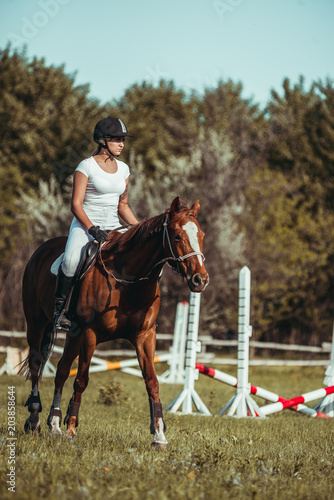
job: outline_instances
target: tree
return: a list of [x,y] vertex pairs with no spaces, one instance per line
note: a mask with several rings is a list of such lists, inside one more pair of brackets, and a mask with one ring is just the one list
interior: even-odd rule
[[314,161],[309,174],[313,182],[321,183],[324,190],[324,201],[331,210],[334,210],[334,93],[333,82],[328,80],[324,83],[318,82],[313,85],[314,92],[320,95],[311,109],[308,109],[305,115],[305,131],[314,157],[318,158],[317,169],[314,168]]
[[20,243],[13,254],[9,256],[0,268],[0,275],[2,286],[0,294],[0,322],[3,328],[24,330],[25,326],[23,316],[21,293],[22,278],[26,264],[32,254],[40,244],[56,235],[66,234],[71,220],[69,193],[62,193],[53,173],[49,182],[40,180],[38,188],[19,192],[20,196],[16,201],[16,211],[19,215],[21,228]]
[[[260,338],[316,343],[327,338],[334,315],[334,204],[333,200],[334,146],[334,93],[331,81],[313,83],[309,90],[305,90],[303,78],[294,86],[286,79],[282,94],[274,92],[266,110],[262,113],[256,104],[242,97],[242,84],[219,81],[216,88],[206,89],[203,95],[186,94],[171,82],[161,81],[157,87],[144,83],[131,86],[120,99],[101,107],[97,101],[90,99],[88,86],[75,86],[75,75],[66,75],[63,67],[47,67],[43,59],[28,60],[24,52],[19,53],[8,48],[0,52],[0,136],[1,214],[0,273],[4,285],[0,302],[0,314],[3,327],[21,327],[22,315],[17,307],[22,270],[30,254],[41,240],[67,232],[70,219],[69,206],[69,190],[74,169],[81,160],[95,148],[91,135],[94,126],[99,119],[111,115],[122,118],[135,138],[129,140],[121,159],[129,163],[132,174],[129,194],[131,206],[140,220],[166,210],[176,195],[191,202],[200,199],[199,223],[206,233],[204,252],[211,282],[203,296],[200,328],[219,337],[237,329],[238,270],[245,264],[250,267],[252,275],[254,335]],[[174,318],[170,313],[186,292],[178,277],[165,270],[161,285],[164,298],[159,323],[163,331],[172,330]]]
[[198,170],[192,170],[192,178],[202,205],[200,217],[206,232],[207,265],[211,278],[211,282],[203,298],[207,329],[219,337],[229,332],[237,332],[238,298],[238,276],[240,269],[245,263],[246,240],[239,224],[244,210],[244,191],[262,153],[258,137],[265,124],[264,118],[257,105],[242,98],[242,86],[229,81],[225,82],[220,81],[216,88],[207,89],[198,105],[199,131],[196,142],[200,155],[200,166]]
[[[331,264],[333,260],[334,213],[328,201],[328,193],[332,186],[328,181],[332,166],[330,162],[331,154],[319,154],[317,142],[313,139],[327,131],[327,138],[331,138],[332,120],[325,121],[326,114],[318,112],[319,108],[326,109],[328,104],[315,91],[315,85],[306,93],[302,80],[291,89],[287,79],[284,83],[284,95],[280,98],[275,91],[267,110],[270,142],[266,161],[259,165],[246,191],[247,209],[242,222],[246,229],[247,245],[247,254],[251,267],[255,284],[255,308],[258,332],[264,338],[269,335],[279,335],[281,339],[299,342],[318,342],[327,338],[334,312],[333,293],[334,276]],[[326,142],[329,151],[331,145]]]
[[47,181],[53,173],[57,176],[58,181],[62,186],[83,156],[93,147],[91,138],[86,134],[91,132],[93,126],[104,109],[100,108],[98,102],[88,98],[89,86],[74,86],[74,75],[65,75],[63,67],[46,66],[44,59],[29,61],[24,52],[13,51],[9,46],[0,52],[0,139],[1,211],[0,226],[3,237],[0,244],[1,254],[0,260],[4,262],[17,243],[16,234],[22,230],[16,202],[20,196],[19,191],[31,188],[37,189],[39,181]]
[[121,99],[113,103],[111,111],[115,115],[123,118],[134,138],[128,140],[138,156],[143,159],[146,174],[158,181],[161,173],[157,171],[157,163],[164,164],[167,174],[170,161],[170,156],[178,158],[189,154],[189,137],[192,138],[197,125],[196,117],[193,112],[196,101],[187,97],[183,91],[177,90],[172,82],[167,82],[162,80],[157,88],[145,82],[140,85],[136,84],[130,87]]
[[[258,155],[257,134],[252,128],[260,129],[263,119],[257,106],[243,100],[240,85],[220,82],[217,88],[206,91],[204,97],[194,94],[188,96],[176,89],[172,83],[162,81],[157,88],[145,83],[132,86],[114,106],[112,114],[122,117],[135,138],[128,141],[130,145],[126,158],[134,175],[130,179],[130,202],[139,218],[158,213],[167,208],[174,196],[179,195],[190,202],[198,198],[201,205],[199,220],[206,233],[205,253],[211,277],[211,284],[204,295],[202,319],[208,329],[218,335],[230,329],[236,330],[237,306],[237,275],[242,262],[243,242],[237,223],[242,209],[243,191]],[[183,293],[176,278],[166,272],[161,283],[168,305]]]

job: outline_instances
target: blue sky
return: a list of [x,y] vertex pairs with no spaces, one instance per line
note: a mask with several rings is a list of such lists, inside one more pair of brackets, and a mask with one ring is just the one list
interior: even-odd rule
[[305,78],[307,88],[311,81],[334,77],[334,29],[334,0],[124,0],[120,2],[108,0],[1,0],[0,47],[4,48],[9,40],[16,48],[26,44],[28,56],[45,57],[47,64],[64,65],[67,73],[77,72],[76,84],[90,83],[90,96],[99,98],[103,102],[121,97],[128,87],[145,80],[155,84],[162,78],[175,81],[177,88],[201,90],[217,85],[218,79],[240,81],[244,88],[244,97],[253,97],[254,101],[264,105],[268,99],[272,88],[281,92],[283,78],[288,77],[294,84],[302,74]]

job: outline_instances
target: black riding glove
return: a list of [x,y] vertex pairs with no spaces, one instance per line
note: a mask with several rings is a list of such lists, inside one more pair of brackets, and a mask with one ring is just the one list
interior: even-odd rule
[[98,226],[92,226],[88,229],[88,233],[93,236],[95,240],[99,242],[103,242],[106,241],[109,235],[108,231],[103,230]]

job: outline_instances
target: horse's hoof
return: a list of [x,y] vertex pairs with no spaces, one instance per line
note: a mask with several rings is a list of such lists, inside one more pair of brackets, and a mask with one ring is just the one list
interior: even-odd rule
[[40,423],[38,421],[37,423],[30,420],[30,416],[26,421],[24,425],[24,430],[26,434],[29,434],[31,431],[34,435],[38,435],[41,431]]
[[168,451],[168,443],[156,442],[153,441],[151,445],[151,449],[153,450],[162,451]]
[[58,436],[62,435],[62,432],[60,428],[56,426],[49,426],[50,430],[50,435],[57,436]]
[[71,429],[67,429],[66,434],[65,432],[65,437],[69,439],[73,439],[75,436],[76,435],[75,430]]
[[57,436],[62,435],[61,427],[62,417],[60,409],[54,409],[52,406],[47,420],[47,424],[50,430],[50,435],[54,435]]
[[30,428],[30,423],[29,418],[28,418],[25,423],[24,426],[24,430],[27,435],[29,433],[31,429]]
[[62,435],[62,431],[61,430],[57,431],[59,430],[55,431],[50,431],[50,435],[53,436],[60,436]]

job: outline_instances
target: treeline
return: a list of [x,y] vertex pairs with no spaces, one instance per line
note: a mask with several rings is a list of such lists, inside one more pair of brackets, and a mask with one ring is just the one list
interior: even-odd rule
[[[307,90],[302,77],[295,85],[286,79],[281,90],[273,92],[265,110],[242,95],[242,84],[230,81],[221,81],[201,94],[185,92],[176,88],[173,82],[161,81],[158,87],[144,82],[130,87],[121,98],[103,105],[89,96],[89,87],[75,85],[75,75],[67,75],[63,67],[46,66],[44,59],[29,60],[26,54],[7,48],[0,51],[0,166],[1,178],[0,329],[25,329],[21,303],[21,280],[24,267],[32,251],[47,238],[67,233],[71,218],[69,203],[73,171],[81,159],[93,151],[92,130],[98,119],[110,115],[121,117],[135,137],[128,140],[122,158],[131,168],[130,205],[139,219],[162,213],[169,205],[177,194],[191,203],[198,198],[201,204],[199,220],[206,234],[205,247],[206,265],[210,275],[210,285],[202,296],[201,331],[222,338],[237,333],[238,274],[241,267],[246,264],[252,272],[252,312],[253,338],[278,341],[316,344],[330,339],[334,314],[334,91],[332,81],[313,82]],[[161,284],[164,301],[159,319],[159,331],[172,331],[176,301],[188,297],[188,289],[166,269]]]

